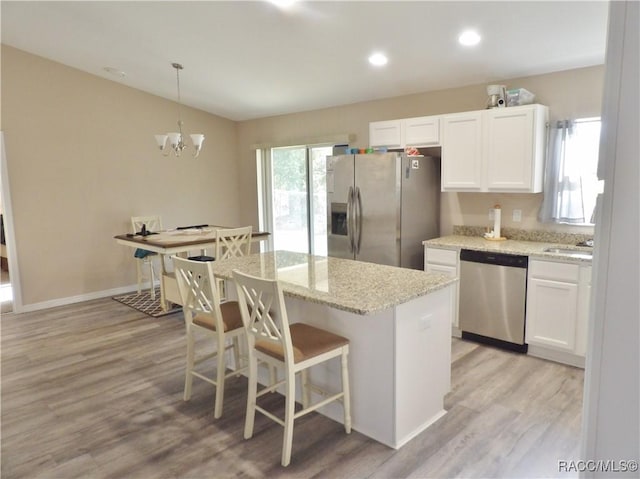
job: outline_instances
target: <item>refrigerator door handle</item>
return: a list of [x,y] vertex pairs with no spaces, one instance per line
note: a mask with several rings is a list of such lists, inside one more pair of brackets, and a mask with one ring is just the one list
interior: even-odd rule
[[347,216],[346,220],[347,226],[347,232],[349,240],[350,248],[350,252],[353,253],[355,248],[354,239],[354,225],[353,221],[354,211],[354,191],[351,185],[348,192],[347,211]]
[[362,225],[362,203],[360,191],[359,187],[356,187],[355,194],[356,199],[355,202],[356,209],[355,220],[356,225],[355,232],[355,237],[354,241],[356,254],[359,254],[360,247],[361,243]]

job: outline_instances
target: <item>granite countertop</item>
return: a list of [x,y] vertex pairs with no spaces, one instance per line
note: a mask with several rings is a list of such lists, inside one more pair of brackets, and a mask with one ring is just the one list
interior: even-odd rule
[[323,257],[285,251],[277,251],[212,262],[214,274],[230,280],[234,269],[251,275],[280,280],[285,295],[327,305],[342,310],[357,314],[364,315],[382,311],[445,287],[458,280],[439,273],[426,273],[422,271],[329,257]]
[[509,239],[502,241],[496,241],[488,240],[482,237],[461,235],[452,235],[423,241],[423,245],[455,250],[468,249],[480,251],[495,252],[523,255],[540,259],[546,259],[567,262],[591,264],[591,259],[587,256],[577,256],[559,252],[546,252],[545,249],[552,248],[557,248],[561,250],[578,250],[583,251],[587,254],[591,254],[594,248],[588,247],[579,247],[564,243],[559,243],[540,241],[531,241],[513,240]]

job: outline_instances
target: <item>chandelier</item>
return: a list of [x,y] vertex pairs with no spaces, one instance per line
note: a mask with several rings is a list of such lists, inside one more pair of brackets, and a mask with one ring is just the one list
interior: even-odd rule
[[[178,132],[172,132],[165,134],[161,134],[155,135],[156,142],[160,150],[163,151],[168,150],[162,156],[168,156],[172,150],[176,157],[180,157],[183,150],[189,147],[184,143],[182,130],[183,122],[181,119],[181,105],[180,86],[179,73],[184,67],[178,63],[172,63],[172,65],[176,70],[178,101],[178,119],[177,123],[178,127]],[[190,135],[195,151],[192,157],[196,158],[199,156],[204,138],[204,134],[192,134]],[[167,149],[167,139],[170,149]]]

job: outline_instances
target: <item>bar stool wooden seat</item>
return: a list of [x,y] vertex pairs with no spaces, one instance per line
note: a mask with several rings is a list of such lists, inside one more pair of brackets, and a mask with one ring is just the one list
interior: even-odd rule
[[[184,398],[187,402],[191,398],[193,376],[216,386],[214,418],[222,416],[225,380],[232,375],[238,375],[248,368],[241,366],[239,339],[244,337],[245,331],[237,301],[221,303],[216,285],[216,279],[211,268],[211,262],[201,262],[173,256],[174,269],[183,307],[186,330],[187,347]],[[195,343],[197,331],[203,333],[215,340],[216,348],[214,352],[196,357],[195,350]],[[213,357],[217,358],[216,375],[213,379],[197,371],[195,367],[204,361]],[[226,352],[229,348],[233,351],[235,366],[235,370],[226,374]]]
[[[275,280],[266,280],[234,271],[233,276],[236,286],[242,319],[247,333],[249,364],[249,382],[244,436],[246,440],[253,436],[255,412],[258,411],[284,427],[281,465],[286,466],[290,464],[292,445],[294,420],[335,400],[342,401],[344,412],[344,425],[346,433],[351,433],[351,426],[348,363],[349,339],[304,323],[295,323],[290,326],[280,284]],[[335,394],[328,393],[310,384],[308,378],[308,369],[313,366],[335,358],[341,358],[342,391]],[[257,398],[283,385],[285,390],[285,415],[284,420],[270,413],[256,404]],[[258,360],[283,369],[285,378],[257,391],[257,368]],[[301,373],[302,385],[302,409],[295,413],[295,377],[296,373]],[[325,398],[312,405],[310,395],[311,391],[321,393]]]

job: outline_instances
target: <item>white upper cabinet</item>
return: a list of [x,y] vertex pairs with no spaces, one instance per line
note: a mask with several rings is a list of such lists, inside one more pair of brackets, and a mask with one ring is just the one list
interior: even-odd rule
[[443,116],[442,161],[442,191],[508,192],[537,193],[542,191],[548,108],[542,105],[527,105],[518,107],[500,108],[447,115]]
[[369,146],[374,147],[379,147],[402,148],[402,135],[401,120],[392,120],[386,121],[371,122],[369,125]]
[[423,117],[419,117],[395,120],[372,122],[369,125],[369,146],[374,147],[405,148],[407,146],[419,147],[422,146],[436,146],[440,144],[440,116],[427,116]]
[[427,116],[423,117],[410,118],[402,120],[402,128],[404,140],[404,146],[414,146],[412,147],[440,145],[440,116]]
[[528,105],[523,107],[501,108],[486,111],[486,145],[487,190],[492,191],[508,191],[515,192],[519,191],[535,193],[542,191],[545,141],[546,136],[547,108],[541,105]]
[[478,111],[447,115],[443,117],[442,157],[442,191],[482,191],[483,185],[482,150],[482,112]]

